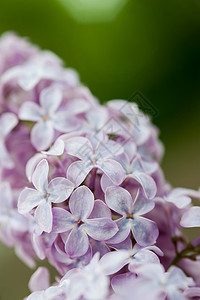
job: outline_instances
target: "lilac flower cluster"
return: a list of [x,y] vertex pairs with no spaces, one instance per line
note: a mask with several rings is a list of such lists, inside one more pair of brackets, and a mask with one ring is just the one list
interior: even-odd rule
[[31,45],[27,40],[19,38],[10,32],[0,38],[0,238],[9,247],[14,247],[17,255],[31,268],[35,268],[37,259],[47,259],[59,273],[52,285],[48,270],[44,267],[39,267],[32,276],[29,283],[31,293],[26,300],[142,300],[165,300],[200,299],[200,236],[190,243],[182,227],[200,227],[200,207],[191,205],[192,198],[200,199],[200,192],[182,188],[172,188],[166,180],[159,165],[163,154],[163,147],[158,138],[159,131],[152,124],[149,117],[145,116],[138,108],[136,104],[121,100],[111,100],[103,107],[86,87],[80,83],[77,73],[71,69],[63,67],[62,62],[56,55],[48,51],[43,51]]

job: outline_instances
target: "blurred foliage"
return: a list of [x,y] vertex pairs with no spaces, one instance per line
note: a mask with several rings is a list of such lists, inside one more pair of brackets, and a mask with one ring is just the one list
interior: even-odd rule
[[[199,156],[200,144],[199,124],[200,112],[200,61],[199,57],[200,47],[200,5],[199,0],[172,0],[164,1],[154,0],[150,1],[146,0],[141,1],[129,0],[114,20],[106,22],[85,23],[85,14],[78,23],[67,11],[61,3],[55,0],[0,0],[0,33],[10,30],[15,31],[20,35],[29,37],[31,41],[43,48],[52,50],[60,56],[67,65],[74,68],[80,73],[81,79],[103,103],[110,99],[129,99],[135,90],[140,90],[145,96],[159,111],[159,115],[153,121],[161,129],[161,138],[166,146],[166,154],[163,165],[166,176],[173,185],[177,185],[197,188],[200,183],[200,160]],[[21,299],[27,291],[26,286],[30,272],[10,255],[12,251],[8,251],[11,268],[5,272],[3,280],[0,287],[2,300]],[[2,270],[6,270],[8,261],[1,258],[0,267],[1,277],[2,279]],[[2,246],[0,254],[5,253]]]

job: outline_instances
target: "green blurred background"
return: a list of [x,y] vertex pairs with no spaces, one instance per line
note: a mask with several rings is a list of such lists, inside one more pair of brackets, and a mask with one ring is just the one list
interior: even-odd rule
[[[140,90],[145,96],[158,110],[159,114],[153,121],[160,128],[161,138],[165,145],[166,153],[162,165],[167,179],[175,186],[183,186],[197,189],[200,185],[200,133],[199,129],[200,111],[200,61],[199,57],[200,49],[200,0],[170,0],[166,1],[152,0],[128,0],[59,0],[9,0],[0,0],[0,34],[11,29],[22,36],[28,36],[32,42],[37,44],[44,49],[50,49],[59,55],[67,65],[74,68],[80,73],[81,81],[86,84],[102,103],[110,99],[129,99],[134,90]],[[32,272],[14,256],[14,252],[0,244],[0,300],[20,300],[28,293],[27,284]]]

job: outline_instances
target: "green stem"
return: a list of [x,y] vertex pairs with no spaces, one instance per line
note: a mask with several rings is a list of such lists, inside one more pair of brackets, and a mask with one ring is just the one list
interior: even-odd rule
[[200,254],[199,250],[199,246],[195,247],[193,247],[190,243],[188,246],[179,253],[177,253],[176,257],[174,259],[170,265],[170,266],[175,265],[177,265],[180,261],[180,260],[184,258],[188,258],[192,260],[195,260],[196,258],[196,256]]

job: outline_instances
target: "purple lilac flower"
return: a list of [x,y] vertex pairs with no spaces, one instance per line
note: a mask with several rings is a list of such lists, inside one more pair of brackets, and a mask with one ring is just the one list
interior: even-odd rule
[[18,120],[15,114],[7,112],[0,116],[0,163],[3,167],[8,168],[13,168],[14,166],[13,162],[7,150],[5,143],[6,136],[10,133],[17,124],[18,122]]
[[62,74],[61,62],[59,58],[55,55],[49,51],[45,51],[32,56],[29,61],[28,59],[24,64],[15,66],[13,68],[9,68],[2,76],[1,81],[4,84],[8,83],[12,81],[17,81],[19,86],[23,89],[27,91],[33,89],[41,80],[46,79],[53,80],[57,80],[61,79],[63,72]]
[[39,49],[28,42],[27,39],[23,39],[11,32],[7,32],[1,36],[0,43],[0,74],[1,74],[10,68],[23,63],[29,59],[38,52]]
[[168,272],[165,272],[163,267],[158,264],[149,264],[143,265],[140,269],[140,275],[136,279],[132,276],[123,277],[112,280],[112,286],[116,294],[116,297],[111,298],[121,300],[130,299],[130,294],[134,293],[134,299],[138,300],[142,299],[155,300],[167,299],[171,300],[178,299],[184,300],[188,299],[183,295],[183,291],[188,289],[189,286],[193,286],[194,282],[193,282],[192,278],[187,277],[182,270],[174,266],[170,268]]
[[102,142],[97,142],[95,146],[93,146],[89,139],[81,136],[71,137],[60,136],[53,146],[49,151],[44,153],[52,155],[62,155],[65,149],[67,153],[80,159],[70,165],[67,171],[67,178],[73,182],[77,186],[81,184],[85,179],[92,169],[96,168],[100,170],[109,177],[109,178],[113,183],[118,185],[123,181],[124,177],[124,172],[122,166],[113,157],[113,151],[115,151],[116,143],[112,141]]
[[85,186],[81,186],[74,191],[69,200],[69,206],[70,212],[64,209],[60,208],[53,208],[53,217],[54,221],[53,226],[53,231],[59,233],[68,231],[69,233],[66,241],[65,248],[67,254],[71,257],[75,257],[84,255],[87,251],[89,246],[89,242],[88,235],[93,239],[101,241],[102,240],[108,240],[117,233],[118,229],[116,224],[110,218],[106,217],[100,217],[93,214],[91,219],[90,216],[92,213],[94,206],[94,197],[92,192]]
[[181,226],[186,227],[200,227],[200,207],[196,206],[192,206],[194,207],[189,208],[183,215],[180,222]]
[[30,212],[33,208],[37,207],[34,214],[36,222],[37,222],[42,230],[48,232],[52,231],[52,203],[60,203],[65,201],[69,197],[73,190],[75,185],[67,179],[63,178],[53,178],[48,185],[48,178],[49,168],[47,160],[43,159],[37,166],[33,174],[32,178],[32,182],[35,188],[36,189],[29,188],[25,188],[21,193],[19,197],[18,208],[20,213],[24,214]]
[[16,207],[15,199],[10,186],[8,182],[2,182],[0,185],[0,196],[1,194],[0,201],[0,236],[3,241],[9,246],[13,246],[16,242],[17,241],[16,236],[19,235],[20,232],[21,236],[27,231],[27,223],[28,223],[26,218],[18,213],[18,211]]
[[123,216],[115,221],[119,228],[119,232],[111,239],[108,241],[111,243],[119,243],[125,240],[131,231],[137,243],[141,246],[145,246],[154,244],[158,236],[158,230],[156,224],[150,220],[141,216],[151,211],[154,207],[154,202],[150,200],[147,200],[138,193],[135,199],[133,200],[129,192],[121,187],[111,187],[106,190],[105,200],[108,206],[114,211]]
[[33,102],[25,102],[22,106],[19,113],[19,118],[22,120],[26,120],[30,121],[37,122],[34,126],[31,132],[31,140],[33,144],[37,150],[44,150],[48,148],[51,144],[54,138],[54,131],[56,130],[60,132],[65,132],[70,131],[76,126],[72,123],[70,123],[70,116],[66,112],[61,110],[59,112],[58,110],[63,98],[62,91],[57,87],[48,87],[41,92],[40,97],[40,106]]

